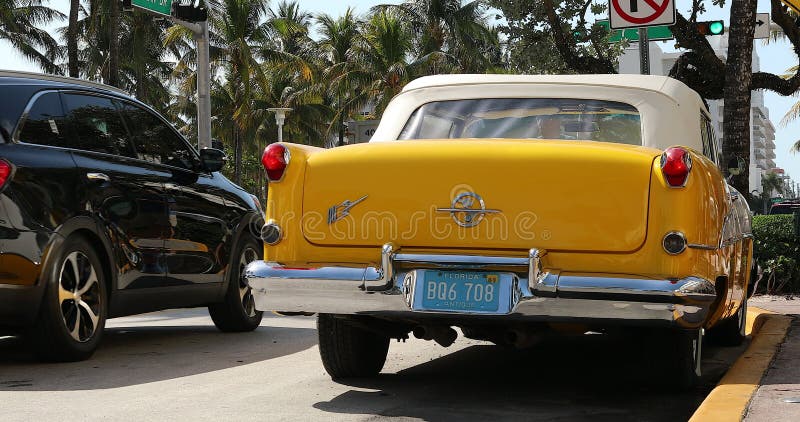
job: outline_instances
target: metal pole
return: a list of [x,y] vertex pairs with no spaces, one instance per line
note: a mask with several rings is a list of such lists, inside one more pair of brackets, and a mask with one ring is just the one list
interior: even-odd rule
[[197,109],[198,113],[197,117],[198,129],[198,149],[207,148],[211,148],[211,114],[210,91],[210,72],[209,34],[207,22],[199,22],[199,31],[195,33],[195,39],[197,47]]
[[278,142],[283,142],[283,132],[282,127],[283,129],[283,124],[278,124]]
[[647,31],[647,27],[642,27],[638,29],[639,41],[640,65],[640,73],[644,75],[650,75],[649,47],[649,37]]

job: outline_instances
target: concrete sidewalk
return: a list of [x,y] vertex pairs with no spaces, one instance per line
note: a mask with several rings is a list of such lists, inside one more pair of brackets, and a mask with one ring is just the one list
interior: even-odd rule
[[[781,297],[771,297],[759,296],[750,300],[748,304],[771,311],[795,317],[784,342],[749,405],[744,420],[750,422],[779,421],[800,421],[800,298],[794,299],[788,299]],[[797,403],[790,403],[786,401],[797,401]]]

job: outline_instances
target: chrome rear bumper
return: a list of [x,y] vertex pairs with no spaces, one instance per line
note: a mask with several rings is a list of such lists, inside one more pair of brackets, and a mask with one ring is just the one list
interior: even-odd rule
[[[714,285],[708,280],[692,277],[675,280],[640,278],[621,274],[612,276],[549,271],[540,270],[540,251],[532,248],[528,257],[498,257],[467,255],[433,255],[397,253],[392,245],[383,246],[380,268],[325,267],[308,269],[289,269],[275,263],[257,261],[248,265],[245,276],[253,290],[257,309],[287,312],[310,312],[340,314],[388,315],[409,317],[478,315],[490,318],[519,318],[550,321],[565,321],[586,320],[635,324],[661,324],[692,328],[701,327],[716,296]],[[516,276],[510,301],[500,312],[488,314],[421,310],[414,303],[415,271],[419,269],[493,270],[512,273]]]

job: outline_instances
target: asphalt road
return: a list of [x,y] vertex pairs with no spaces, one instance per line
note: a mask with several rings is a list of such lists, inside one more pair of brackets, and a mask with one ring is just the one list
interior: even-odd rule
[[745,346],[737,348],[705,348],[703,385],[690,392],[670,393],[658,387],[661,382],[643,370],[649,360],[634,345],[597,335],[547,341],[530,350],[513,350],[461,338],[447,350],[434,343],[412,339],[405,343],[392,343],[384,372],[378,378],[335,383],[326,375],[318,356],[314,317],[283,317],[269,314],[255,333],[225,334],[217,332],[204,309],[170,311],[110,320],[100,349],[90,361],[65,364],[43,364],[33,361],[18,338],[0,337],[0,417],[3,421],[74,420],[256,420],[265,421],[288,420],[346,421],[394,418],[401,420],[510,420],[675,421],[687,419]]

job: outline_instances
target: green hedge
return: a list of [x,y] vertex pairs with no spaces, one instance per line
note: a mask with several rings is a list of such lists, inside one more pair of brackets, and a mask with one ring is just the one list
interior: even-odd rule
[[753,232],[755,240],[754,253],[755,258],[764,272],[759,290],[763,289],[769,294],[793,293],[800,292],[800,269],[797,265],[800,261],[800,240],[795,225],[795,217],[791,215],[756,215],[753,219]]

